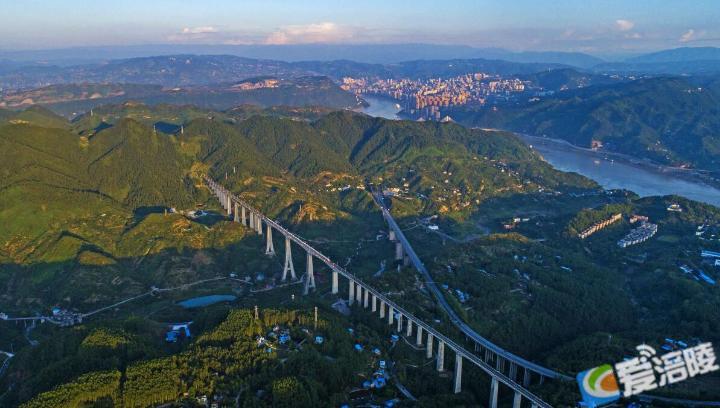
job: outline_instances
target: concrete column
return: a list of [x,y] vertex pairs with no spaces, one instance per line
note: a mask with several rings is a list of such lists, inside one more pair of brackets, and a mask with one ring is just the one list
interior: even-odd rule
[[461,355],[457,354],[456,356],[455,363],[454,387],[454,393],[461,393],[462,373],[462,361],[463,359]]
[[366,309],[368,307],[369,303],[369,292],[370,291],[366,290],[364,292],[363,307]]
[[313,256],[309,253],[307,253],[306,260],[307,260],[306,273],[306,277],[304,289],[304,294],[308,294],[310,289],[315,289],[315,283],[313,267]]
[[348,301],[348,305],[353,305],[355,299],[354,290],[354,281],[350,280],[349,281],[349,288]]
[[363,289],[361,285],[357,284],[356,287],[356,299],[358,304],[360,305],[362,302],[362,295]]
[[270,224],[265,224],[267,225],[266,242],[266,255],[275,255],[274,246],[272,236],[272,228]]
[[398,261],[403,260],[403,248],[401,243],[400,242],[396,242],[396,252],[395,259]]
[[492,377],[490,395],[489,408],[497,408],[498,396],[498,385],[499,387],[498,380],[494,377]]
[[546,378],[542,375],[540,375],[539,382],[539,383],[541,386],[544,382],[544,378]]
[[522,396],[521,392],[515,391],[513,402],[513,408],[521,408]]
[[491,352],[490,350],[486,348],[485,350],[485,354],[484,359],[486,363],[488,363],[490,362],[492,357]]
[[497,355],[496,364],[496,369],[501,372],[504,372],[505,363],[505,359],[499,355]]
[[259,213],[257,213],[255,219],[256,217],[256,230],[259,236],[263,234],[262,227],[262,219]]
[[241,206],[241,223],[245,226],[249,225],[246,222],[247,217],[246,216],[246,208],[243,206]]
[[234,217],[234,222],[239,222],[239,205],[236,201],[234,204],[234,209],[233,213]]
[[412,328],[413,324],[412,320],[408,318],[407,320],[406,335],[408,337],[410,337],[412,334]]
[[517,367],[515,363],[514,362],[510,362],[509,374],[509,378],[514,382],[516,381],[517,371]]
[[371,310],[372,312],[376,312],[377,310],[377,299],[376,295],[373,294],[372,299]]
[[406,253],[403,257],[403,266],[407,267],[408,266],[410,265],[410,259],[408,255]]
[[391,230],[390,228],[388,236],[389,240],[394,242],[396,239],[395,232],[392,228]]
[[255,212],[251,211],[249,213],[249,222],[248,227],[255,229],[255,220],[254,213]]
[[426,353],[426,357],[428,358],[432,358],[433,354],[433,337],[432,333],[428,332],[427,338]]
[[385,315],[385,305],[384,301],[381,300],[380,303],[380,308],[379,315],[381,319],[384,319]]
[[445,346],[444,342],[440,341],[438,341],[438,348],[436,360],[436,370],[440,372],[444,371],[444,352]]
[[403,324],[403,318],[402,314],[400,314],[398,315],[397,328],[397,332],[400,333],[402,332]]
[[292,259],[291,248],[291,241],[287,236],[285,239],[285,263],[282,276],[282,282],[286,281],[287,277],[287,272],[290,271],[291,275],[293,281],[297,279],[296,276]]
[[232,207],[231,196],[228,194],[226,198],[227,205],[226,207],[228,216],[232,214]]
[[339,284],[338,280],[339,280],[338,274],[337,272],[333,270],[332,273],[332,294],[337,294],[338,292],[338,288]]
[[416,344],[418,347],[422,345],[422,334],[423,330],[422,326],[418,325],[417,324],[416,337]]
[[393,307],[391,306],[389,306],[388,321],[388,325],[392,325],[394,321],[394,314],[395,312]]
[[528,386],[529,388],[531,377],[531,371],[526,368],[524,368],[523,379],[523,387],[527,388]]

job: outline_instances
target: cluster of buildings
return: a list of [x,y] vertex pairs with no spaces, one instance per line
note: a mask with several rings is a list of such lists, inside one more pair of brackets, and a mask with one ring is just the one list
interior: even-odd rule
[[622,213],[618,213],[605,220],[596,223],[584,230],[579,233],[578,236],[580,239],[584,239],[597,232],[618,221],[622,218]]
[[445,290],[455,295],[461,303],[465,303],[470,298],[469,294],[458,289],[451,290],[447,284],[443,284],[442,287]]
[[53,307],[51,311],[52,314],[51,319],[62,327],[67,327],[82,323],[83,315],[80,313],[57,307]]
[[636,228],[632,230],[623,238],[617,242],[617,245],[623,248],[641,243],[648,240],[656,234],[658,229],[658,225],[653,223],[647,222],[642,222],[640,227]]
[[372,80],[365,78],[343,78],[341,88],[359,95],[366,94],[386,96],[397,100],[407,115],[417,119],[442,121],[441,108],[471,104],[483,105],[494,100],[508,100],[515,94],[524,92],[529,84],[517,78],[503,78],[497,75],[490,75],[480,72],[466,74],[450,78],[413,79],[406,78],[398,79],[382,79]]

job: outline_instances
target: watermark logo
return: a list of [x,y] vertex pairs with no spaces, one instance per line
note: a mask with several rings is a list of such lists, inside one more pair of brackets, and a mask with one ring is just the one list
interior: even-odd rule
[[638,356],[627,359],[612,366],[607,364],[579,373],[577,379],[585,406],[594,407],[609,403],[622,397],[628,397],[656,389],[663,386],[680,382],[697,375],[709,373],[720,369],[717,363],[715,353],[711,343],[702,343],[693,347],[677,350],[658,356],[655,349],[647,345],[637,346]]
[[577,379],[583,399],[588,407],[594,407],[608,403],[619,399],[621,394],[611,365],[606,364],[586,371],[582,372],[577,375]]

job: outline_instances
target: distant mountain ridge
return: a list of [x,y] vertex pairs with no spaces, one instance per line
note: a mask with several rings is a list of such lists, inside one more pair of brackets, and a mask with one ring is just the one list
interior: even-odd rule
[[282,45],[153,45],[133,46],[81,47],[51,50],[23,51],[10,51],[0,52],[0,58],[22,62],[43,61],[50,64],[71,65],[102,62],[102,61],[143,57],[188,54],[227,55],[256,59],[279,60],[288,62],[311,61],[330,61],[347,59],[363,63],[383,64],[425,59],[502,59],[510,62],[533,63],[555,63],[580,67],[590,67],[604,60],[584,53],[555,51],[511,51],[500,48],[480,48],[464,45],[454,45],[409,43],[407,44],[304,44]]

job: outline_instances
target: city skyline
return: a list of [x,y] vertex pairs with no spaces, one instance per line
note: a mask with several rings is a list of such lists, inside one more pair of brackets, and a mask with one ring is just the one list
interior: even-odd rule
[[644,0],[630,3],[621,1],[585,2],[564,0],[550,4],[527,1],[508,2],[488,1],[456,1],[441,5],[428,1],[416,1],[341,3],[318,1],[310,5],[287,1],[239,1],[215,0],[205,2],[155,1],[149,4],[133,0],[117,2],[76,0],[50,3],[36,0],[4,4],[0,21],[0,50],[50,49],[91,46],[116,46],[162,44],[266,45],[317,44],[388,44],[421,43],[503,48],[516,51],[572,51],[600,55],[644,52],[684,46],[720,46],[720,31],[714,23],[720,18],[720,8],[711,1],[695,1],[690,8],[685,2]]

